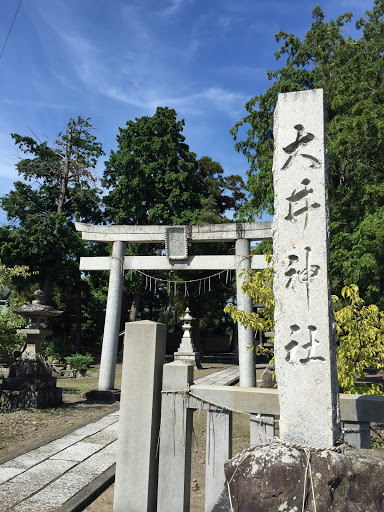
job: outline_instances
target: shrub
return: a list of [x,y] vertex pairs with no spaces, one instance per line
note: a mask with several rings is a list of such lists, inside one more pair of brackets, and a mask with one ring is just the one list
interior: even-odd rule
[[66,361],[71,368],[79,371],[80,372],[85,372],[93,361],[93,357],[91,354],[87,353],[85,355],[77,353],[66,357],[65,358]]

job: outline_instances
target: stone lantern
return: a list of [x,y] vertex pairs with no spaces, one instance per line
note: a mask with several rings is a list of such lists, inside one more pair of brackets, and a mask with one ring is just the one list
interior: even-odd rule
[[24,317],[26,321],[25,327],[16,332],[26,334],[26,347],[20,356],[24,359],[36,359],[37,354],[41,353],[40,346],[44,339],[54,333],[50,330],[48,330],[48,318],[61,315],[64,312],[56,310],[50,306],[42,304],[43,293],[41,290],[37,290],[34,294],[34,298],[31,304],[19,307],[12,310],[15,313]]
[[178,351],[174,353],[174,361],[179,360],[190,363],[194,364],[196,368],[201,368],[199,352],[195,350],[191,333],[192,329],[192,321],[196,319],[190,315],[190,309],[187,307],[185,311],[185,315],[180,319],[183,321],[182,328],[184,332]]
[[56,387],[56,378],[51,376],[51,368],[45,361],[44,357],[40,350],[40,346],[46,337],[53,333],[48,328],[48,318],[62,314],[62,312],[41,303],[43,293],[39,290],[34,293],[35,298],[30,305],[26,305],[13,309],[13,312],[24,317],[26,321],[26,327],[17,331],[26,335],[26,342],[23,349],[14,353],[16,360],[10,367],[8,377],[3,379],[0,388],[0,407],[6,409],[20,409],[53,407],[62,403],[62,390]]

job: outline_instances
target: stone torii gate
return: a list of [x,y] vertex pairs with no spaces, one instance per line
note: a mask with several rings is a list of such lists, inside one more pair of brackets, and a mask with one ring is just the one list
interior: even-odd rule
[[[83,240],[95,242],[113,243],[112,255],[107,257],[81,257],[80,262],[80,271],[110,270],[109,286],[101,358],[98,391],[106,391],[114,388],[124,275],[124,270],[226,270],[231,268],[236,269],[237,297],[237,308],[252,312],[252,301],[241,289],[243,278],[239,274],[245,269],[262,269],[267,266],[263,256],[250,256],[250,242],[272,239],[271,222],[265,222],[186,226],[163,226],[123,225],[101,226],[76,223],[76,229],[81,232]],[[255,360],[254,351],[246,348],[254,343],[252,327],[245,328],[238,323],[238,338],[240,387],[256,387]],[[188,256],[187,242],[205,243],[210,242],[235,242],[235,255],[214,255]],[[165,243],[166,256],[125,256],[127,243]]]

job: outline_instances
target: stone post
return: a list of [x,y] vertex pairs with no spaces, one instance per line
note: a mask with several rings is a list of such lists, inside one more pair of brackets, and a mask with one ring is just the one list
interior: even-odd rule
[[223,489],[223,483],[225,480],[224,467],[224,463],[232,457],[232,413],[211,407],[207,412],[207,433],[206,456],[205,498],[205,512],[212,512],[213,508]]
[[275,199],[275,212],[273,230],[275,317],[275,357],[280,406],[280,437],[285,441],[319,447],[332,447],[340,434],[340,429],[334,324],[328,275],[329,243],[329,229],[325,141],[324,96],[322,89],[280,94],[275,112],[274,132],[275,148],[273,167]]
[[[191,452],[193,417],[193,410],[187,407],[187,399],[184,395],[171,393],[162,395],[159,459],[159,470],[160,476],[158,488],[158,497],[157,512],[189,512],[190,496]],[[193,381],[194,365],[179,360],[164,366],[163,385],[163,391],[174,391],[186,389]]]
[[127,246],[126,242],[116,241],[113,244],[107,303],[100,366],[98,390],[103,391],[114,389],[115,374],[117,355],[121,310],[124,275],[124,265],[123,260]]
[[[239,360],[240,386],[245,387],[256,387],[255,350],[251,350],[246,347],[254,344],[254,333],[250,325],[246,329],[238,322],[238,352]],[[250,257],[250,243],[248,239],[240,238],[236,240],[235,247],[236,256],[238,256],[236,270],[237,296],[237,308],[241,310],[245,310],[250,313],[252,312],[252,300],[247,294],[242,292],[241,287],[245,276],[239,277],[243,270],[247,271],[251,266]]]
[[162,367],[164,362],[165,354],[166,325],[148,321],[126,323],[119,429],[117,446],[116,474],[113,512],[139,511],[144,512],[152,512],[156,510],[157,483],[158,467],[157,450],[160,419]]

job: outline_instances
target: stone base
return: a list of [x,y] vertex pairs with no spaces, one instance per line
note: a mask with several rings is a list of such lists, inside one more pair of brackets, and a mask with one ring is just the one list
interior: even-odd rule
[[194,365],[196,369],[200,369],[202,368],[200,360],[200,356],[199,352],[175,352],[174,355],[174,361],[182,361],[187,363],[194,364]]
[[28,409],[33,408],[42,409],[54,407],[58,406],[62,404],[62,391],[59,387],[50,389],[37,391],[21,390],[0,390],[0,408],[5,410],[20,409]]
[[96,389],[81,393],[81,398],[91,401],[113,402],[119,402],[120,400],[121,391],[116,389],[112,390],[99,390]]
[[4,409],[8,410],[15,409],[23,409],[36,408],[41,409],[53,407],[62,404],[62,390],[56,387],[57,378],[51,376],[50,369],[42,359],[38,358],[35,360],[26,360],[20,359],[11,365],[8,377],[3,378],[0,388],[0,406]]
[[[315,510],[311,488],[311,473],[313,484],[317,512],[342,512],[353,511],[376,512],[384,509],[384,481],[382,477],[384,469],[384,452],[372,450],[353,449],[344,445],[340,453],[332,450],[313,451],[310,458],[311,470],[306,472],[307,458],[305,452],[276,442],[267,446],[247,448],[225,464],[225,474],[230,490],[233,510],[244,512],[311,511]],[[303,509],[303,497],[305,474],[306,482],[305,503]]]

